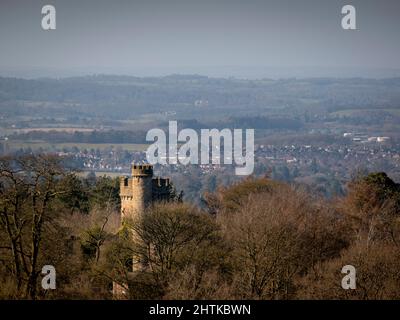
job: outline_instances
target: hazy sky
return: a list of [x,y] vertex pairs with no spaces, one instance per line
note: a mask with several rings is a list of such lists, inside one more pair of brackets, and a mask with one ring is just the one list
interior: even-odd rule
[[[70,72],[124,73],[128,74],[136,71],[159,70],[182,72],[189,71],[204,73],[211,70],[254,70],[286,70],[295,70],[302,68],[313,70],[320,67],[324,70],[351,69],[400,69],[400,0],[172,0],[25,0],[0,0],[0,75],[14,69],[21,70],[57,70],[61,75]],[[57,31],[43,31],[41,27],[41,7],[46,4],[55,5],[57,12]],[[357,30],[351,31],[341,29],[341,7],[347,4],[355,5],[357,12]]]

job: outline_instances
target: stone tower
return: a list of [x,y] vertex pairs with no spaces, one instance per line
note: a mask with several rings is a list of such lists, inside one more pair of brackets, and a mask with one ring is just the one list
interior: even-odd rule
[[132,164],[131,177],[120,177],[120,187],[121,209],[121,220],[126,218],[137,219],[144,211],[145,207],[151,203],[153,196],[152,194],[153,166],[148,164]]
[[[162,201],[167,202],[170,200],[172,188],[169,179],[159,178],[153,178],[153,166],[149,164],[132,164],[131,176],[126,176],[120,177],[120,188],[121,210],[121,221],[128,218],[133,220],[135,222],[139,222],[145,211],[146,207],[157,201]],[[128,277],[134,277],[136,271],[140,270],[146,265],[141,263],[141,259],[140,256],[132,256],[132,272],[128,273]],[[126,289],[122,286],[114,282],[113,285],[113,294],[115,298],[122,299],[127,297]],[[132,237],[136,237],[134,233]]]

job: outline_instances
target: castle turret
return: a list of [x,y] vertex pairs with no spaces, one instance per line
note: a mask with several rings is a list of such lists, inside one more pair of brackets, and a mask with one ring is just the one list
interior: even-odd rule
[[[128,218],[136,222],[140,221],[140,219],[145,210],[145,208],[156,201],[170,201],[171,185],[169,179],[157,178],[153,179],[153,166],[149,164],[132,164],[131,176],[120,177],[121,218],[123,220]],[[136,271],[140,270],[146,266],[140,255],[133,255],[132,260],[132,272],[128,273],[128,277],[134,277]],[[125,288],[114,281],[113,286],[113,293],[115,298],[126,298],[128,295]],[[132,232],[133,239],[138,235],[134,232]]]
[[149,164],[132,164],[131,177],[120,177],[121,217],[122,219],[127,218],[135,219],[144,212],[144,210],[152,201],[152,188],[153,166]]

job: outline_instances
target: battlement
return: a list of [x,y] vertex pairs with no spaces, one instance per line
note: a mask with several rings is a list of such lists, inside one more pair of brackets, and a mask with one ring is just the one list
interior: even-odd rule
[[133,177],[152,177],[153,175],[153,166],[149,164],[132,164],[132,168],[131,173]]
[[153,178],[152,181],[153,188],[158,188],[169,187],[170,183],[170,179],[168,178],[164,178],[156,177],[158,178]]
[[131,176],[123,176],[119,178],[120,184],[121,211],[122,217],[128,216],[133,217],[142,214],[147,206],[156,201],[169,201],[169,198],[172,186],[169,178],[153,178],[153,166],[149,164],[132,164]]

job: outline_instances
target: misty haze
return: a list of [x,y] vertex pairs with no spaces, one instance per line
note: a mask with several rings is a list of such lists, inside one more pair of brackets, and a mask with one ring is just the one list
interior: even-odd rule
[[[2,0],[0,6],[0,299],[70,299],[195,300],[400,299],[400,224],[400,80],[399,1],[350,0],[356,10],[357,29],[342,29],[342,1],[236,0],[50,1],[57,24],[43,30],[43,1]],[[227,137],[211,143],[209,164],[149,163],[148,151],[152,142],[145,137],[154,128],[167,132],[176,120],[177,130],[190,129],[196,137],[215,128],[217,133],[254,130],[254,139],[234,151]],[[252,170],[247,177],[235,174],[235,151],[244,155],[254,147]],[[197,139],[195,149],[201,151],[205,140]],[[226,149],[230,163],[222,162]]]

